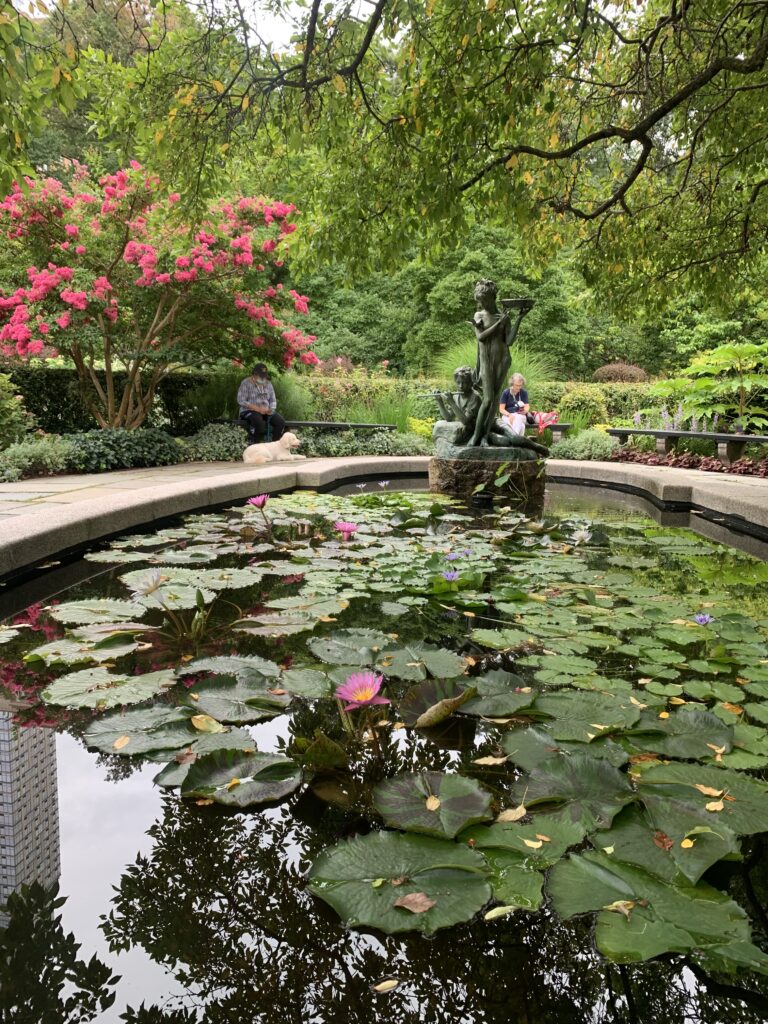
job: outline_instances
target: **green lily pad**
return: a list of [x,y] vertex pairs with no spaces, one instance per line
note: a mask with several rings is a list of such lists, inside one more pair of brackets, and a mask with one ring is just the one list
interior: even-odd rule
[[[768,785],[736,771],[705,765],[668,764],[651,767],[641,775],[637,786],[644,801],[649,793],[672,799],[678,798],[704,810],[707,804],[723,804],[706,812],[707,820],[713,827],[726,826],[739,835],[748,835],[768,831]],[[709,790],[706,794],[697,786]]]
[[105,662],[128,654],[135,650],[138,645],[138,641],[123,637],[112,643],[95,645],[64,638],[50,642],[34,649],[24,655],[24,661],[30,663],[41,662],[47,665],[63,664],[68,665],[92,662]]
[[727,754],[733,747],[733,727],[724,723],[710,712],[683,706],[666,719],[644,715],[632,733],[631,740],[636,748],[670,757],[689,759],[713,756],[715,749]]
[[292,668],[283,671],[280,676],[278,686],[291,694],[311,698],[319,698],[331,696],[333,685],[328,675],[318,670],[306,668]]
[[588,830],[608,827],[617,813],[627,804],[635,800],[635,794],[625,775],[606,761],[596,760],[587,755],[575,754],[568,758],[553,759],[542,764],[530,776],[515,783],[512,789],[513,798],[531,807],[541,803],[551,802],[567,805],[573,819],[582,821]]
[[408,680],[424,680],[429,675],[440,679],[455,678],[465,672],[467,664],[464,658],[452,652],[426,643],[416,642],[405,645],[391,643],[376,655],[375,667],[393,677]]
[[478,850],[502,850],[515,855],[520,863],[537,868],[546,868],[558,862],[569,848],[581,842],[586,834],[586,826],[578,815],[574,815],[570,807],[555,812],[534,814],[532,822],[510,821],[498,821],[489,826],[478,825],[467,829],[459,837],[461,841],[473,841]]
[[208,798],[217,803],[235,807],[242,807],[277,801],[294,791],[301,783],[301,768],[293,761],[281,755],[219,749],[198,758],[190,768],[181,786],[181,794],[185,797]]
[[588,745],[584,743],[572,743],[555,740],[548,728],[549,722],[534,727],[510,730],[502,738],[502,747],[509,756],[509,760],[530,772],[553,758],[560,756],[567,758],[573,754],[580,754],[604,760],[618,768],[627,762],[629,755],[610,737],[593,739]]
[[176,683],[172,670],[163,670],[136,676],[113,674],[102,666],[78,671],[60,677],[41,693],[41,698],[47,703],[73,708],[84,708],[105,709],[144,701]]
[[485,849],[483,853],[492,871],[490,878],[494,899],[504,905],[527,910],[537,910],[541,905],[544,874],[527,864],[522,863],[518,854],[495,849]]
[[251,685],[257,688],[266,688],[265,684],[270,686],[274,685],[273,680],[280,675],[280,667],[272,662],[257,656],[250,656],[228,655],[195,660],[177,669],[177,675],[184,676],[205,672],[211,672],[224,675],[231,675],[237,678],[240,682]]
[[[470,920],[488,901],[493,893],[488,880],[489,868],[481,854],[465,845],[427,837],[388,832],[376,832],[344,841],[320,854],[309,872],[307,889],[332,906],[348,926],[374,928],[389,934],[417,930],[429,936],[439,929]],[[426,908],[421,911],[411,911],[401,901],[409,896],[424,897],[415,904]]]
[[555,720],[547,724],[547,730],[555,740],[586,742],[616,732],[622,731],[638,721],[641,709],[622,693],[612,694],[585,692],[564,691],[556,693],[549,693],[538,697],[534,705],[534,710]]
[[378,631],[362,629],[346,629],[338,631],[331,636],[311,638],[308,642],[309,649],[324,663],[334,665],[350,665],[358,667],[372,666],[383,648],[392,642],[391,637]]
[[198,683],[189,691],[187,698],[191,706],[201,713],[207,714],[219,722],[241,724],[255,722],[274,717],[283,712],[290,702],[290,696],[273,694],[263,690],[256,690],[249,684],[241,682],[235,677],[227,675],[218,675]]
[[142,609],[136,603],[131,601],[110,599],[91,599],[79,601],[67,602],[50,606],[47,610],[51,617],[65,623],[72,624],[84,624],[129,621],[134,619],[141,614]]
[[[595,938],[598,949],[608,958],[620,963],[638,962],[669,952],[683,953],[714,946],[725,952],[731,941],[739,945],[749,941],[749,926],[745,912],[726,896],[702,882],[695,886],[668,883],[641,869],[615,860],[605,854],[589,852],[577,856],[572,855],[552,868],[547,885],[555,908],[563,918],[590,911],[599,911]],[[762,964],[768,964],[768,957],[763,957]]]
[[[254,740],[245,729],[228,729],[219,733],[205,734],[197,733],[197,737],[182,748],[178,749],[174,757],[154,778],[154,784],[164,788],[177,788],[182,786],[190,768],[199,757],[217,750],[226,750],[253,753],[255,749]],[[159,760],[159,751],[150,752],[150,759]],[[169,752],[164,752],[166,758]]]
[[475,695],[474,687],[463,687],[457,680],[430,679],[408,690],[399,704],[399,714],[405,724],[420,728],[427,728],[438,724],[448,718]]
[[374,806],[388,825],[409,832],[415,832],[442,838],[452,838],[466,826],[489,819],[491,795],[472,779],[459,775],[434,772],[419,772],[398,775],[379,784],[374,791]]
[[106,753],[128,756],[155,751],[180,749],[194,740],[196,733],[190,723],[191,713],[188,709],[163,705],[147,708],[131,708],[127,710],[109,712],[95,719],[84,732],[83,739],[87,747]]

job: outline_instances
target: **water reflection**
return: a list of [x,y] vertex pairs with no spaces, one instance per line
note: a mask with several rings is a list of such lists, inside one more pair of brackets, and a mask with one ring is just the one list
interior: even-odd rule
[[12,712],[0,712],[0,929],[8,925],[8,916],[4,909],[10,895],[22,886],[37,882],[47,889],[56,883],[60,874],[59,822],[56,763],[56,737],[52,730],[40,728],[21,728],[14,723]]

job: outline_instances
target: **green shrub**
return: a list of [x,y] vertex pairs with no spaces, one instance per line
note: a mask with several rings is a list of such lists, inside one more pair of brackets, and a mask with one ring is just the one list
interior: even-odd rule
[[301,432],[302,445],[299,451],[309,457],[342,457],[360,455],[380,455],[384,456],[411,455],[431,455],[434,451],[432,442],[415,434],[390,431],[342,431],[317,431],[308,429]]
[[583,431],[574,437],[566,437],[556,443],[551,449],[551,458],[575,460],[608,460],[616,444],[616,439],[611,437],[601,430],[591,429]]
[[11,445],[0,453],[0,481],[14,481],[19,479],[63,473],[67,471],[72,450],[72,444],[70,440],[54,435],[47,435],[40,437],[32,437]]
[[312,379],[308,375],[302,376],[291,373],[287,373],[281,376],[274,376],[272,380],[276,395],[278,412],[287,420],[313,420],[321,418],[317,414],[317,401],[309,389],[305,386],[305,382]]
[[642,383],[648,381],[648,374],[642,367],[622,361],[614,361],[598,368],[593,374],[593,381],[600,383],[610,382]]
[[193,436],[178,440],[184,461],[240,461],[244,450],[248,443],[248,433],[241,427],[235,425],[210,423],[205,426]]
[[607,423],[609,416],[605,402],[600,395],[582,386],[577,386],[565,393],[557,406],[561,421],[568,422],[570,417],[578,417],[580,423],[588,426],[597,423]]
[[33,425],[32,417],[27,412],[24,406],[22,397],[16,393],[10,377],[6,375],[0,375],[0,449],[5,448],[12,444],[21,440],[25,434]]
[[86,433],[70,435],[66,438],[71,444],[69,468],[78,472],[96,472],[130,468],[169,465],[179,463],[182,453],[179,445],[167,432],[154,428],[142,428],[135,430],[116,429],[110,430],[93,430]]

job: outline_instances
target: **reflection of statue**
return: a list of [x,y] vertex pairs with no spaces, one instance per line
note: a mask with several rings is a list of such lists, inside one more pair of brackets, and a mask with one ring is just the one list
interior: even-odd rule
[[510,320],[511,301],[503,303],[507,308],[501,314],[496,307],[497,286],[493,281],[481,280],[476,284],[475,293],[478,309],[472,322],[475,329],[478,344],[477,371],[482,388],[483,395],[470,445],[475,446],[494,445],[491,435],[495,432],[500,397],[511,367],[510,347],[514,342],[523,318],[530,310],[533,304],[530,300],[516,300],[517,318],[513,324]]
[[[443,440],[453,445],[464,447],[469,443],[470,438],[477,426],[478,416],[483,405],[484,394],[477,388],[475,372],[468,365],[455,369],[454,376],[458,389],[457,393],[441,392],[434,395],[443,419],[436,423],[433,430],[434,440]],[[546,456],[549,449],[528,438],[515,434],[508,425],[496,415],[486,436],[486,443],[494,447],[514,447],[531,450],[537,454]]]

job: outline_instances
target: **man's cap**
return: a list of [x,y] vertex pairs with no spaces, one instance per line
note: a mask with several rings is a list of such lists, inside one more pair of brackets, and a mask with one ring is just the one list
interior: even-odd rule
[[269,373],[267,366],[262,362],[255,364],[252,370],[252,375],[256,375],[268,377]]

